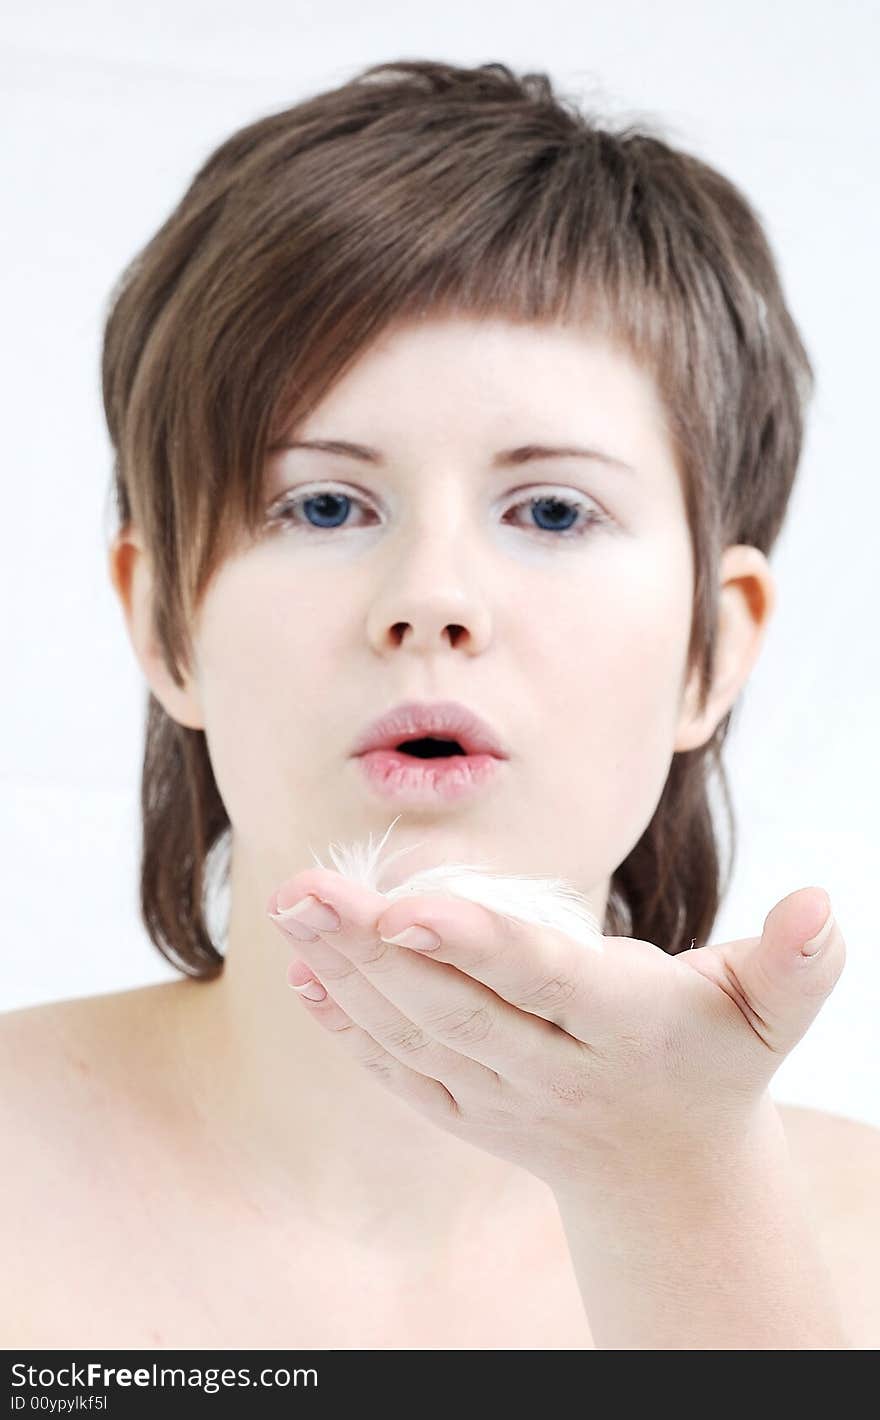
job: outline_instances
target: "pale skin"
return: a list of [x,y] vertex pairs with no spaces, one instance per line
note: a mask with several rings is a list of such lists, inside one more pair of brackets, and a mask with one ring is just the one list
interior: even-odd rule
[[[500,870],[563,876],[583,890],[601,922],[611,875],[649,823],[675,752],[704,744],[743,688],[760,652],[774,600],[772,572],[757,548],[729,546],[721,558],[717,677],[702,711],[685,670],[693,571],[681,488],[652,381],[619,351],[583,330],[452,318],[392,329],[349,371],[295,436],[366,444],[383,454],[382,465],[314,451],[278,449],[267,467],[267,504],[289,489],[314,497],[326,486],[355,500],[344,530],[276,528],[221,566],[199,610],[194,675],[176,687],[150,634],[150,565],[136,528],[125,529],[111,549],[111,573],[136,655],[154,694],[179,723],[204,729],[233,832],[228,948],[221,977],[124,994],[94,1011],[107,1062],[128,1051],[131,1079],[153,1104],[149,1153],[169,1158],[198,1121],[184,1177],[211,1185],[226,1240],[237,1227],[263,1274],[262,1344],[777,1348],[875,1346],[879,1311],[861,1236],[877,1217],[844,1204],[822,1140],[843,1126],[869,1180],[880,1179],[880,1132],[845,1120],[773,1106],[766,1085],[833,989],[846,955],[841,930],[808,966],[799,945],[822,926],[828,898],[818,885],[756,909],[755,937],[670,959],[654,945],[609,937],[600,972],[587,973],[568,942],[528,929],[512,940],[476,906],[456,903],[435,959],[381,944],[376,896],[308,866],[329,842],[381,834],[393,814],[362,783],[349,751],[364,722],[403,698],[460,698],[500,729],[512,753],[501,780],[465,805],[403,815],[394,844],[428,842],[401,860],[401,877],[443,856],[494,861]],[[522,1081],[524,1059],[542,1059],[545,1083],[571,1074],[585,1042],[600,1050],[606,1073],[575,1075],[583,1107],[562,1109],[544,1134],[535,1128],[535,1097],[519,1085],[507,1089],[503,1130],[486,1128],[487,1081]],[[315,890],[342,909],[343,929],[310,942],[282,940],[267,911],[281,888],[290,900]],[[527,498],[552,494],[603,512],[609,521],[565,541],[530,521]],[[497,451],[533,444],[599,447],[630,469],[569,456],[492,470]],[[489,1000],[496,1010],[485,1045],[444,1038],[443,1013]],[[173,1184],[161,1197],[177,1238],[212,1235]],[[536,978],[562,975],[578,984],[562,1016],[531,998]],[[319,976],[332,998],[311,1006],[285,987],[284,941],[291,941],[296,980]],[[285,1239],[294,1239],[306,1294],[269,1282]],[[366,1308],[350,1298],[353,1266],[372,1296]],[[416,920],[411,902],[386,913],[396,929]],[[517,1319],[538,1294],[545,1327]],[[275,1341],[270,1330],[286,1306],[291,1322]],[[468,1101],[450,1129],[449,1095]],[[729,990],[731,970],[746,990],[737,1003]],[[421,1028],[431,1047],[412,1055]],[[72,1027],[59,1049],[77,1050]]]

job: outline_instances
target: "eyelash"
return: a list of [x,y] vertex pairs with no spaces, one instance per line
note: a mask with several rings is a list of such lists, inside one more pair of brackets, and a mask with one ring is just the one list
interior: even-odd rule
[[[286,494],[270,509],[267,518],[267,526],[282,524],[305,531],[308,535],[346,531],[346,526],[322,528],[309,523],[295,523],[291,515],[299,511],[305,503],[327,496],[345,499],[354,504],[366,506],[361,499],[333,488],[320,488],[298,495]],[[564,497],[548,493],[524,499],[512,505],[508,512],[524,506],[532,507],[543,502],[557,503],[584,513],[584,520],[580,526],[557,530],[538,528],[527,529],[543,537],[557,540],[581,537],[593,527],[611,522],[609,516],[578,498]]]

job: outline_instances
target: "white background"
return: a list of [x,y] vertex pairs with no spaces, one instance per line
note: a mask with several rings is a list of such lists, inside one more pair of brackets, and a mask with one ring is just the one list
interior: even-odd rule
[[0,523],[3,694],[0,698],[0,860],[2,867],[0,1010],[173,979],[177,974],[150,943],[137,916],[138,799],[145,690],[107,574],[105,549],[111,456],[100,403],[99,344],[106,303],[119,272],[168,214],[210,150],[242,124],[343,81],[370,63],[415,57],[543,70],[592,109],[661,124],[668,139],[713,163],[742,187],[766,222],[789,300],[819,375],[807,446],[786,527],[772,557],[778,606],[727,750],[740,838],[736,875],[712,940],[759,934],[767,911],[785,894],[812,883],[827,888],[848,941],[848,967],[811,1030],[774,1077],[773,1097],[880,1123],[877,1017],[880,1006],[880,941],[874,897],[878,874],[878,575],[877,336],[880,320],[877,274],[880,8],[876,3],[652,3],[648,0],[546,0],[540,5],[445,0],[441,7],[223,0],[156,0],[151,4],[6,0],[2,38],[2,257],[3,517]]

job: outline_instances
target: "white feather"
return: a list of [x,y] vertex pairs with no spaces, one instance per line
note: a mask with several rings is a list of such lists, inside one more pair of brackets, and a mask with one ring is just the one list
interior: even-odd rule
[[[601,953],[604,941],[600,925],[587,898],[575,887],[563,879],[516,874],[500,874],[479,863],[451,862],[420,870],[383,893],[390,902],[415,894],[433,893],[470,900],[504,917],[566,933],[581,945]],[[422,845],[417,843],[382,858],[385,843],[399,819],[398,815],[375,847],[371,833],[367,842],[358,841],[347,845],[329,843],[329,853],[337,872],[352,881],[381,893],[379,880],[387,867],[402,855]],[[318,868],[327,867],[311,849]]]

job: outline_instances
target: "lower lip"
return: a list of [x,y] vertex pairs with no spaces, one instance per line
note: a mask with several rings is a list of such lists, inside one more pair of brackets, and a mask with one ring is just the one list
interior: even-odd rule
[[489,754],[460,755],[424,760],[393,750],[372,750],[358,757],[362,772],[374,789],[384,797],[397,802],[411,805],[459,800],[489,785],[496,777],[504,760]]

